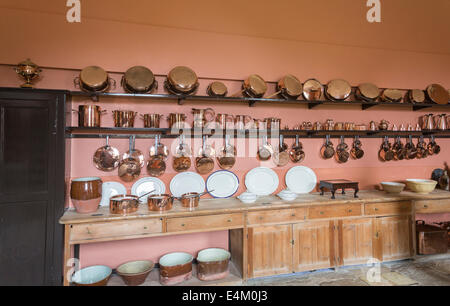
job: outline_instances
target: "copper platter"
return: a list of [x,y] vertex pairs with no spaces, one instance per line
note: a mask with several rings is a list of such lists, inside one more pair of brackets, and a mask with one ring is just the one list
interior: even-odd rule
[[412,89],[407,92],[407,97],[409,102],[414,103],[421,103],[425,102],[425,93],[423,90],[417,89]]
[[313,101],[320,100],[323,95],[324,90],[323,86],[318,80],[314,79],[308,79],[303,85],[303,97],[307,100],[309,101]]
[[152,91],[158,87],[158,84],[152,71],[146,67],[140,66],[134,66],[127,70],[124,75],[122,79],[122,85],[125,91],[132,93],[147,93]]
[[384,102],[401,102],[403,97],[403,95],[401,91],[397,89],[384,89],[382,93],[381,98]]
[[342,79],[334,79],[336,80],[332,80],[327,84],[325,93],[328,99],[333,100],[339,101],[347,99],[350,95],[352,91],[351,85],[346,81]]
[[376,101],[380,94],[380,92],[379,88],[375,85],[371,83],[363,83],[358,86],[355,92],[356,97],[361,100],[365,101],[370,102]]
[[286,99],[296,99],[302,94],[303,90],[303,86],[302,84],[295,76],[291,75],[286,75],[280,80],[279,81],[277,85],[277,89],[279,90],[279,94]]
[[96,66],[88,66],[83,69],[80,73],[79,77],[75,78],[75,85],[80,87],[81,90],[88,92],[105,92],[109,90],[110,84],[112,80],[115,87],[115,80],[109,78],[108,74],[105,70],[100,67]]
[[207,93],[209,96],[216,97],[224,97],[227,95],[228,91],[228,90],[225,84],[221,82],[217,81],[210,83],[207,89]]
[[186,95],[193,94],[197,90],[199,85],[197,76],[195,72],[191,69],[187,67],[183,66],[177,66],[170,71],[167,77],[165,84],[166,89],[170,92],[177,95],[182,94]]
[[431,84],[426,88],[426,92],[428,99],[435,103],[440,104],[448,104],[450,99],[448,90],[446,89],[442,86],[438,84]]
[[256,74],[252,74],[244,81],[242,86],[243,92],[246,96],[257,98],[261,98],[266,93],[267,89],[267,85],[263,78]]

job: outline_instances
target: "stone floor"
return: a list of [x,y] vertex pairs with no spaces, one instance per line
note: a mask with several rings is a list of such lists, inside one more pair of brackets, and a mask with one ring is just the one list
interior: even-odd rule
[[[378,278],[379,282],[367,282],[362,279],[367,280],[367,273],[371,267],[364,265],[333,269],[319,270],[311,272],[298,273],[294,274],[252,279],[247,282],[246,286],[370,286],[393,286],[401,284],[405,285],[426,286],[450,286],[450,253],[440,255],[420,256],[413,260],[405,260],[386,263],[381,264],[380,270],[382,278]],[[392,281],[392,275],[397,277]],[[402,280],[407,282],[399,282]]]

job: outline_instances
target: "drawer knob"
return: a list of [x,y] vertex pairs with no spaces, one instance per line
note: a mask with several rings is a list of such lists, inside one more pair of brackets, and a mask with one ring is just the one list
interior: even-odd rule
[[290,215],[293,217],[295,217],[295,213],[294,213]]
[[145,225],[144,229],[147,230],[148,229]]
[[424,208],[428,208],[428,204],[427,206],[425,203]]
[[373,209],[376,211],[378,211],[378,208],[376,207]]
[[182,227],[186,226],[184,225],[186,224],[181,224]]
[[320,214],[323,215],[325,213],[322,211],[320,211]]
[[232,219],[228,219],[227,222],[232,222]]
[[349,209],[348,212],[352,212],[352,209]]
[[263,220],[263,217],[261,216],[258,218],[261,220]]

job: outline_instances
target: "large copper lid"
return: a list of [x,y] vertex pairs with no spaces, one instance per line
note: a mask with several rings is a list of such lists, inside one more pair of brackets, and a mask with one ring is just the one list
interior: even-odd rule
[[327,96],[332,100],[344,100],[350,96],[352,89],[350,84],[346,81],[342,79],[334,79],[336,80],[331,80],[327,85],[326,92]]
[[191,69],[187,67],[183,66],[177,66],[170,71],[167,78],[170,85],[173,90],[183,93],[189,93],[196,89],[198,85],[198,78],[195,72]]
[[359,98],[370,101],[372,101],[376,100],[379,96],[380,92],[379,93],[379,88],[375,85],[371,83],[363,83],[358,86],[357,91]]
[[423,90],[417,89],[413,89],[408,91],[408,97],[410,102],[415,103],[423,103],[425,100],[425,94]]
[[226,96],[226,95],[228,91],[226,86],[224,83],[217,81],[210,83],[207,90],[208,95],[213,96]]
[[433,102],[439,104],[448,104],[450,99],[448,90],[446,89],[442,86],[438,84],[431,84],[426,88],[426,92],[429,99]]
[[399,102],[402,100],[403,96],[402,92],[400,90],[396,89],[384,89],[381,97],[383,101],[388,102]]
[[285,98],[296,98],[301,95],[303,90],[303,86],[301,83],[295,76],[291,75],[285,75],[278,83],[278,88],[283,96],[288,96]]
[[80,79],[82,83],[93,89],[96,89],[104,87],[108,80],[108,76],[107,72],[100,67],[96,66],[90,66],[83,69],[80,74]]
[[323,87],[321,83],[318,80],[314,79],[308,79],[303,85],[303,95],[306,100],[313,101],[318,100],[322,97],[323,91]]
[[244,82],[243,87],[245,91],[249,96],[254,97],[262,97],[265,93],[267,90],[267,85],[263,78],[256,74],[251,74]]
[[145,67],[141,66],[134,66],[126,71],[124,77],[125,84],[125,89],[129,91],[135,92],[139,92],[143,93],[151,90],[155,82],[155,78],[153,72],[149,69]]

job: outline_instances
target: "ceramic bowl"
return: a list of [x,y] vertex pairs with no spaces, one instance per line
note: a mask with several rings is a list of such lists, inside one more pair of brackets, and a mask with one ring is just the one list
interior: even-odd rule
[[74,273],[72,277],[72,282],[77,286],[105,286],[107,283],[112,273],[112,269],[110,267],[102,265],[97,265],[93,266],[86,267]]
[[236,197],[244,203],[254,203],[257,199],[257,195],[247,191]]
[[403,191],[406,185],[402,183],[392,182],[381,182],[380,185],[384,188],[382,189],[388,193],[390,193],[397,194]]
[[116,269],[117,273],[123,280],[128,286],[135,286],[140,285],[145,282],[147,277],[154,267],[154,262],[147,260],[141,260],[139,261],[132,261],[125,263],[121,265]]
[[192,277],[192,265],[193,257],[191,254],[182,252],[176,252],[167,254],[161,257],[159,261],[160,269],[160,283],[164,285],[172,285],[180,283],[189,279]]
[[423,179],[407,179],[406,182],[407,187],[414,192],[422,194],[427,194],[431,192],[436,188],[437,182],[433,180]]
[[197,256],[198,267],[197,270],[197,276],[200,280],[207,281],[222,279],[228,276],[229,272],[228,269],[229,261],[231,257],[231,253],[224,249],[218,248],[209,248],[200,251]]

